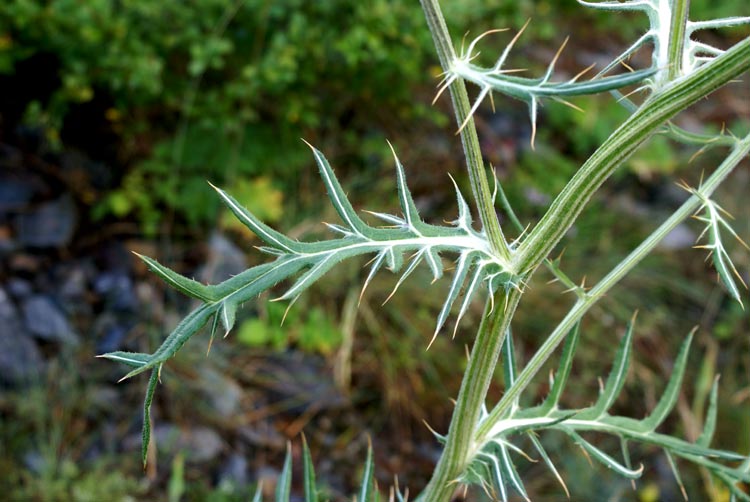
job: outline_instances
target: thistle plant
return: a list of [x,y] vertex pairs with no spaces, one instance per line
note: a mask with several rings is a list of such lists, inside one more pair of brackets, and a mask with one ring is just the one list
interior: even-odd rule
[[[671,122],[677,114],[750,69],[750,37],[723,51],[693,38],[700,30],[730,27],[750,22],[749,16],[694,22],[688,20],[688,0],[634,0],[578,3],[595,9],[644,11],[651,28],[590,80],[583,78],[586,72],[557,83],[554,70],[559,51],[540,78],[520,77],[506,67],[508,56],[523,30],[518,31],[490,69],[474,64],[479,37],[457,54],[437,0],[421,1],[444,73],[437,95],[450,94],[464,151],[478,223],[473,223],[471,207],[456,186],[458,217],[445,226],[424,222],[406,184],[407,171],[395,155],[395,182],[401,213],[371,212],[383,225],[370,225],[358,215],[322,152],[310,146],[324,186],[341,222],[327,225],[336,237],[316,242],[297,241],[261,222],[228,193],[216,187],[219,198],[262,241],[269,260],[217,285],[205,285],[178,274],[150,258],[142,257],[153,272],[178,291],[201,302],[199,307],[184,318],[153,354],[114,352],[102,356],[132,367],[123,380],[150,371],[144,407],[143,434],[143,462],[150,440],[150,410],[162,367],[192,337],[210,325],[210,344],[220,326],[225,335],[232,331],[238,307],[283,282],[293,280],[276,298],[292,304],[309,286],[342,261],[362,255],[371,256],[362,291],[383,267],[400,274],[393,292],[424,262],[436,281],[442,277],[446,260],[454,261],[455,267],[431,340],[440,335],[452,311],[457,325],[475,299],[485,303],[448,432],[436,434],[444,449],[429,484],[416,500],[446,502],[460,485],[479,485],[495,500],[507,500],[513,492],[530,499],[517,466],[533,455],[540,457],[570,497],[565,478],[543,446],[540,434],[563,434],[593,459],[624,478],[639,479],[645,467],[631,463],[629,444],[647,444],[663,451],[681,488],[680,464],[690,463],[704,468],[728,489],[733,500],[749,500],[750,456],[710,447],[718,419],[718,379],[711,390],[702,434],[694,443],[658,430],[675,405],[683,382],[693,332],[687,334],[674,360],[672,374],[655,407],[642,420],[610,412],[625,383],[637,329],[635,315],[612,358],[612,369],[592,406],[568,410],[561,401],[570,378],[584,315],[686,218],[695,215],[705,226],[701,247],[708,248],[718,275],[731,298],[742,303],[744,283],[727,250],[722,234],[740,238],[713,197],[717,188],[750,152],[750,137],[688,133]],[[564,101],[584,94],[613,93],[633,112],[591,155],[567,183],[538,222],[523,226],[498,181],[492,178],[483,164],[473,116],[485,97],[494,92],[527,102],[534,132],[540,103],[547,99]],[[724,159],[697,188],[686,186],[690,197],[590,290],[576,286],[549,256],[608,177],[624,164],[651,136],[661,132],[689,145],[730,147]],[[557,278],[576,292],[575,303],[527,361],[514,352],[511,323],[529,282],[540,266],[545,264]],[[558,368],[550,377],[550,392],[543,403],[529,406],[521,399],[533,379],[562,344]],[[653,56],[648,68],[607,75],[640,48],[650,43]],[[306,444],[303,449],[305,500],[318,501],[310,453]],[[357,501],[377,500],[370,453]],[[581,435],[587,432],[607,433],[621,442],[620,452],[609,452]],[[502,365],[505,387],[501,400],[488,403],[487,392],[498,364]],[[290,500],[291,457],[288,453],[275,500]],[[497,214],[497,203],[516,226],[501,226]],[[474,104],[468,100],[466,81],[480,88]],[[639,104],[620,93],[623,88],[636,88]],[[406,500],[407,495],[394,488],[391,500]]]

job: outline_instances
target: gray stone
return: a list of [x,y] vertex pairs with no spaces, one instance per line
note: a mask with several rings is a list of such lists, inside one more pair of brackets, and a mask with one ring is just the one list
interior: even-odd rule
[[7,283],[7,287],[8,293],[12,296],[17,299],[21,299],[26,298],[33,293],[33,287],[31,283],[23,279],[17,278],[10,278]]
[[234,453],[229,456],[222,466],[219,475],[219,486],[240,487],[244,487],[249,483],[248,468],[248,461],[244,456],[237,453]]
[[31,201],[36,189],[35,184],[30,180],[18,173],[5,170],[0,170],[0,215],[12,211],[17,211],[24,208]]
[[76,266],[66,271],[59,289],[59,295],[66,303],[71,302],[83,302],[88,292],[88,279],[85,269],[81,266]]
[[135,292],[133,282],[126,271],[116,269],[101,273],[94,281],[94,290],[99,294],[104,297],[106,305],[108,309],[121,312],[128,311],[135,311],[138,307],[138,301]]
[[228,239],[218,232],[214,232],[209,241],[207,262],[200,272],[199,277],[204,281],[208,283],[217,283],[225,280],[244,271],[248,266],[247,260],[244,252]]
[[154,429],[154,436],[160,449],[172,457],[180,452],[184,452],[187,461],[195,463],[205,463],[215,460],[221,453],[224,448],[224,442],[216,431],[207,427],[199,426],[187,428],[180,428],[174,425],[157,425]]
[[667,234],[658,245],[658,248],[664,250],[671,250],[688,249],[692,247],[696,244],[697,235],[685,224],[680,224]]
[[206,367],[200,370],[200,379],[198,384],[201,392],[209,403],[212,413],[225,420],[236,418],[240,411],[243,392],[239,384],[232,378],[225,376],[210,368]]
[[78,336],[73,330],[65,316],[55,303],[49,297],[42,295],[33,295],[24,301],[22,308],[26,327],[31,334],[43,340],[61,343],[69,345],[77,345],[79,342]]
[[33,210],[18,215],[15,219],[16,240],[23,246],[42,248],[49,247],[61,247],[70,243],[76,227],[77,213],[75,204],[70,194],[66,194],[59,198],[41,205]]
[[4,289],[0,288],[0,382],[11,385],[21,385],[33,382],[38,379],[44,369],[44,363],[41,353],[34,340],[30,338],[19,317],[16,309]]

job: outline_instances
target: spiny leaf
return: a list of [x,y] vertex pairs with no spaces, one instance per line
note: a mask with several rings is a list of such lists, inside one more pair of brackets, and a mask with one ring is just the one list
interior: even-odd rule
[[462,319],[473,299],[474,293],[476,292],[484,278],[483,269],[482,265],[476,265],[473,270],[472,275],[467,285],[464,290],[464,297],[457,316],[454,328],[454,337],[456,332],[461,319]]
[[564,98],[608,92],[642,82],[657,73],[657,67],[625,73],[617,75],[597,78],[582,82],[577,81],[585,71],[565,82],[550,82],[554,71],[554,67],[564,47],[565,42],[560,48],[549,64],[542,78],[525,78],[512,75],[516,70],[509,70],[502,68],[510,50],[526,27],[526,24],[511,41],[492,68],[483,68],[471,62],[477,54],[473,52],[476,44],[486,33],[475,39],[469,46],[468,50],[455,58],[447,72],[447,76],[440,88],[438,95],[458,78],[472,83],[479,87],[479,93],[459,130],[463,129],[478,108],[482,100],[493,92],[497,92],[524,102],[528,105],[532,131],[531,143],[533,147],[536,130],[537,110],[541,99],[550,98],[569,104]]
[[146,365],[152,356],[149,354],[117,351],[110,353],[104,354],[96,357],[105,358],[122,363],[134,368],[139,368]]
[[213,301],[215,297],[209,287],[191,279],[185,277],[160,264],[160,263],[149,257],[133,253],[146,263],[149,268],[165,282],[175,289],[190,297],[204,301]]
[[153,369],[150,377],[144,402],[143,415],[142,438],[142,448],[141,455],[144,468],[147,464],[148,456],[148,450],[150,445],[151,435],[151,416],[150,411],[154,396],[156,387],[159,381],[160,367]]
[[559,400],[571,371],[572,364],[580,334],[580,322],[579,320],[567,336],[563,350],[558,371],[554,378],[551,390],[541,407],[545,414],[558,406]]
[[510,263],[506,258],[496,256],[484,235],[472,229],[469,208],[456,187],[459,209],[459,217],[455,226],[434,226],[422,221],[406,184],[403,167],[396,158],[398,192],[405,219],[388,216],[388,221],[397,223],[396,228],[371,227],[358,217],[328,162],[319,150],[312,148],[315,159],[332,203],[343,220],[344,226],[331,226],[344,237],[316,242],[299,242],[289,238],[267,226],[250,213],[236,200],[221,189],[215,189],[230,210],[266,244],[261,250],[275,256],[274,261],[252,267],[216,285],[206,286],[177,274],[149,258],[143,259],[161,278],[180,291],[206,302],[185,317],[152,354],[133,355],[121,352],[115,352],[101,356],[130,365],[132,369],[123,380],[149,370],[154,371],[176,354],[186,342],[212,320],[209,349],[220,321],[227,333],[234,327],[238,307],[280,283],[299,274],[295,282],[279,299],[295,300],[302,292],[342,260],[366,254],[376,253],[375,261],[365,282],[365,288],[385,262],[394,273],[402,268],[405,252],[417,253],[397,285],[398,287],[422,260],[426,260],[435,278],[439,278],[443,273],[441,251],[458,254],[459,266],[435,333],[442,327],[469,273],[476,267],[460,309],[459,320],[468,307],[471,295],[485,278],[483,267],[490,267],[496,280],[490,286],[501,287],[503,280],[511,281],[514,277]]
[[527,433],[527,437],[529,437],[536,449],[542,457],[545,463],[563,488],[569,500],[570,498],[570,493],[563,479],[552,462],[550,458],[539,440],[536,436],[532,430]]
[[674,364],[670,378],[662,396],[657,405],[650,415],[642,421],[643,425],[649,430],[654,430],[660,425],[670,412],[676,403],[686,367],[690,344],[697,328],[694,328],[689,334],[683,343]]
[[573,430],[565,430],[573,439],[579,445],[590,455],[595,459],[614,471],[620,475],[629,479],[638,479],[642,474],[644,469],[643,466],[636,470],[630,469],[626,466],[618,462],[613,458],[584,439]]
[[289,502],[291,494],[292,468],[292,456],[291,443],[287,442],[286,454],[282,470],[278,478],[275,493],[275,502]]
[[471,231],[472,220],[471,211],[458,186],[454,178],[449,175],[454,187],[456,194],[458,209],[458,217],[454,223],[459,227],[467,231]]
[[714,380],[709,398],[709,402],[702,433],[696,441],[699,446],[709,447],[713,437],[716,428],[717,420],[718,396],[718,386],[719,380],[718,375]]
[[293,299],[299,296],[303,291],[309,287],[338,263],[344,258],[333,253],[330,254],[318,262],[298,278],[296,282],[282,295],[277,300],[284,300]]
[[228,334],[232,329],[234,325],[236,316],[237,304],[229,301],[223,301],[219,311],[221,322],[225,330],[225,334]]
[[506,474],[515,490],[528,502],[530,501],[522,481],[509,455],[508,449],[505,445],[501,445],[500,448],[503,467]]
[[235,199],[223,190],[211,184],[226,205],[235,216],[239,220],[268,245],[275,249],[291,253],[299,253],[305,251],[305,244],[291,239],[262,222],[245,208]]
[[627,371],[629,366],[633,335],[634,317],[628,325],[625,335],[621,341],[616,355],[614,364],[601,395],[593,407],[579,414],[578,418],[582,420],[596,419],[603,415],[611,406],[618,396],[624,384]]
[[506,332],[501,351],[502,364],[503,368],[504,383],[506,389],[512,387],[516,379],[517,370],[516,365],[515,351],[514,347],[512,334],[510,328]]
[[747,287],[732,261],[730,256],[723,242],[721,231],[725,230],[746,248],[748,248],[747,244],[740,238],[722,214],[729,216],[718,204],[706,197],[701,196],[698,191],[690,187],[683,185],[686,190],[700,198],[703,204],[704,216],[694,215],[696,219],[706,223],[706,227],[700,235],[698,241],[707,233],[709,244],[696,246],[710,250],[710,254],[715,268],[722,282],[732,297],[744,307],[737,281],[745,288]]
[[[468,206],[457,191],[459,202],[459,227],[440,227],[417,222],[415,207],[406,187],[402,167],[398,165],[403,204],[410,216],[413,228],[388,229],[369,227],[357,217],[327,161],[318,150],[312,149],[333,203],[352,232],[343,238],[311,243],[293,241],[261,223],[224,192],[217,189],[224,202],[266,242],[277,257],[275,261],[255,266],[215,286],[205,286],[177,275],[153,261],[147,260],[159,274],[180,290],[205,299],[206,303],[184,318],[151,357],[143,359],[144,364],[127,374],[128,378],[161,364],[173,356],[189,338],[199,331],[213,315],[223,322],[225,330],[231,329],[238,306],[301,271],[307,269],[280,298],[292,300],[341,260],[368,253],[377,253],[376,261],[365,283],[365,287],[384,262],[394,271],[401,269],[404,253],[414,251],[426,258],[435,278],[442,274],[441,251],[455,252],[461,256],[472,255],[472,261],[459,260],[466,265],[474,265],[476,257],[500,271],[496,276],[512,278],[508,263],[493,255],[485,237],[471,229]],[[461,268],[462,280],[454,284],[440,323],[442,327],[469,269]]]
[[465,253],[460,256],[449,291],[443,306],[438,316],[437,325],[433,336],[433,340],[444,324],[450,312],[452,306],[459,294],[469,271],[472,267],[476,256],[472,253]]
[[680,488],[682,494],[685,501],[688,501],[688,496],[686,491],[677,465],[674,458],[669,450],[665,450],[665,454],[673,474],[677,483]]
[[442,260],[439,255],[437,251],[433,248],[427,248],[425,255],[425,258],[433,274],[433,281],[437,280],[441,278],[443,274],[443,265]]
[[308,143],[307,143],[313,152],[315,159],[320,171],[323,181],[327,188],[329,197],[335,209],[346,225],[360,235],[367,234],[369,228],[365,222],[359,218],[353,208],[327,160],[321,152]]
[[318,498],[316,485],[315,472],[309,448],[305,436],[302,436],[303,446],[303,474],[304,496],[305,502],[317,502]]
[[389,147],[390,147],[395,161],[397,172],[397,183],[399,200],[407,227],[414,230],[419,233],[425,231],[429,231],[430,226],[425,224],[421,219],[418,210],[406,183],[406,179],[404,169],[392,146],[389,141]]
[[422,261],[425,251],[426,250],[422,249],[415,254],[412,258],[409,264],[406,269],[398,280],[392,291],[383,303],[385,304],[396,292],[403,283]]

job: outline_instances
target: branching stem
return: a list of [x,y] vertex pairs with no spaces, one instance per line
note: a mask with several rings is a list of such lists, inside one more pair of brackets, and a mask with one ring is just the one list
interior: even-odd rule
[[514,269],[520,273],[530,272],[538,267],[573,224],[595,192],[613,172],[635,152],[639,146],[660,129],[664,123],[689,106],[750,68],[750,37],[737,44],[725,53],[701,67],[691,74],[669,85],[651,97],[632,115],[603,143],[577,172],[555,200],[542,219],[521,244],[514,256],[515,265]]
[[507,389],[503,397],[477,432],[477,438],[484,438],[488,434],[492,424],[499,420],[523,391],[576,323],[592,306],[654,249],[661,240],[679,224],[698,210],[703,203],[704,198],[708,198],[732,171],[750,152],[750,134],[737,143],[735,147],[713,174],[706,180],[698,191],[700,195],[693,195],[685,203],[593,288],[586,297],[578,301],[542,345],[520,373],[511,388]]
[[[471,107],[465,84],[461,79],[457,79],[450,87],[450,93],[456,118],[457,124],[467,124],[459,131],[467,163],[467,167],[473,195],[477,206],[482,226],[494,252],[504,259],[510,261],[511,252],[508,244],[504,236],[494,209],[490,187],[485,167],[483,162],[477,133],[471,113]],[[421,0],[421,2],[442,68],[446,72],[456,55],[448,30],[437,0]]]
[[494,308],[488,299],[485,310],[463,379],[455,407],[444,450],[434,472],[430,482],[418,500],[433,502],[448,501],[456,488],[454,481],[463,473],[470,460],[469,455],[473,448],[476,428],[487,393],[509,325],[521,296],[520,290],[514,288],[507,292],[499,291],[494,300]]

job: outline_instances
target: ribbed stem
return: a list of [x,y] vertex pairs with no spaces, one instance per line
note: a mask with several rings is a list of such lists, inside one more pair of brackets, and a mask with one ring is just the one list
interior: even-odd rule
[[672,16],[670,27],[670,37],[668,43],[668,52],[669,66],[667,72],[669,82],[675,80],[681,76],[682,63],[689,9],[690,0],[671,0]]
[[427,487],[417,500],[428,502],[448,502],[456,488],[454,481],[463,474],[470,460],[469,456],[473,448],[476,429],[489,386],[492,380],[506,333],[522,293],[516,289],[511,289],[507,294],[501,293],[497,294],[493,304],[488,301],[462,382],[449,429],[444,450]]
[[[496,214],[485,168],[483,162],[478,138],[473,118],[469,118],[465,126],[461,129],[460,134],[467,165],[472,192],[477,206],[482,226],[485,231],[493,252],[510,263],[510,250],[501,228]],[[456,57],[454,48],[444,19],[437,0],[421,0],[422,5],[426,18],[437,52],[442,69],[446,72]],[[470,115],[471,106],[464,82],[457,78],[449,88],[457,124],[463,124]]]

